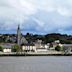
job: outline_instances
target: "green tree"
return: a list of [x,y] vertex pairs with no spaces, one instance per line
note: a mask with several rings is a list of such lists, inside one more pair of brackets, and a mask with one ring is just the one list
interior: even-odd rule
[[3,51],[3,47],[1,45],[0,47],[0,51]]
[[17,44],[12,47],[12,52],[20,52],[20,48]]
[[56,51],[62,51],[63,48],[61,46],[57,45],[55,48]]

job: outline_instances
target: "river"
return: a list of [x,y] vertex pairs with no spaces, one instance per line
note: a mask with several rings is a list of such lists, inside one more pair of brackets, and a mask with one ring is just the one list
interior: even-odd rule
[[0,57],[0,72],[72,72],[72,57],[70,56],[64,56],[66,57],[62,56],[57,57],[59,56],[55,57],[57,56],[36,56],[34,57]]

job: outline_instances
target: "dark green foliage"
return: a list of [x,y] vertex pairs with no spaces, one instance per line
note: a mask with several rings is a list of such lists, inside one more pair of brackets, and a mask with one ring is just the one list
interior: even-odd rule
[[19,46],[17,44],[12,47],[12,52],[19,52],[20,50]]
[[56,52],[57,51],[61,51],[62,49],[59,45],[55,47]]
[[1,45],[0,47],[0,51],[3,51],[3,49]]

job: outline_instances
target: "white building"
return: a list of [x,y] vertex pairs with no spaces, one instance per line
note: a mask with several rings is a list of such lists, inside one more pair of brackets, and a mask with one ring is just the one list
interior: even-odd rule
[[0,45],[3,49],[3,52],[7,53],[11,53],[12,49],[12,45],[13,46],[16,44],[6,43],[1,43]]
[[5,53],[11,53],[12,49],[10,48],[4,48],[3,51]]
[[49,51],[45,48],[38,48],[37,47],[36,52],[46,52]]
[[33,44],[22,44],[22,50],[26,52],[36,52],[36,46]]

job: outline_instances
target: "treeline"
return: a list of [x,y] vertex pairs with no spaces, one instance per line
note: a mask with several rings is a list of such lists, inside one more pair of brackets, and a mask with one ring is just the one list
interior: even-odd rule
[[44,42],[43,43],[47,44],[45,43],[50,43],[55,41],[56,40],[60,40],[60,41],[63,45],[64,43],[67,44],[72,44],[72,35],[63,34],[55,33],[48,34],[44,35],[36,35],[38,34],[35,35],[27,33],[25,36],[27,40],[32,41],[34,41],[38,39],[40,39]]
[[[38,39],[39,39],[43,41],[43,43],[47,44],[45,43],[50,43],[55,41],[56,40],[60,40],[60,41],[63,45],[64,43],[67,44],[72,44],[72,35],[63,34],[55,33],[48,34],[44,35],[41,35],[28,33],[25,35],[23,35],[27,40],[29,43],[34,42]],[[0,33],[0,42],[8,42],[13,43],[17,42],[17,35],[15,34],[5,34],[1,35]]]

